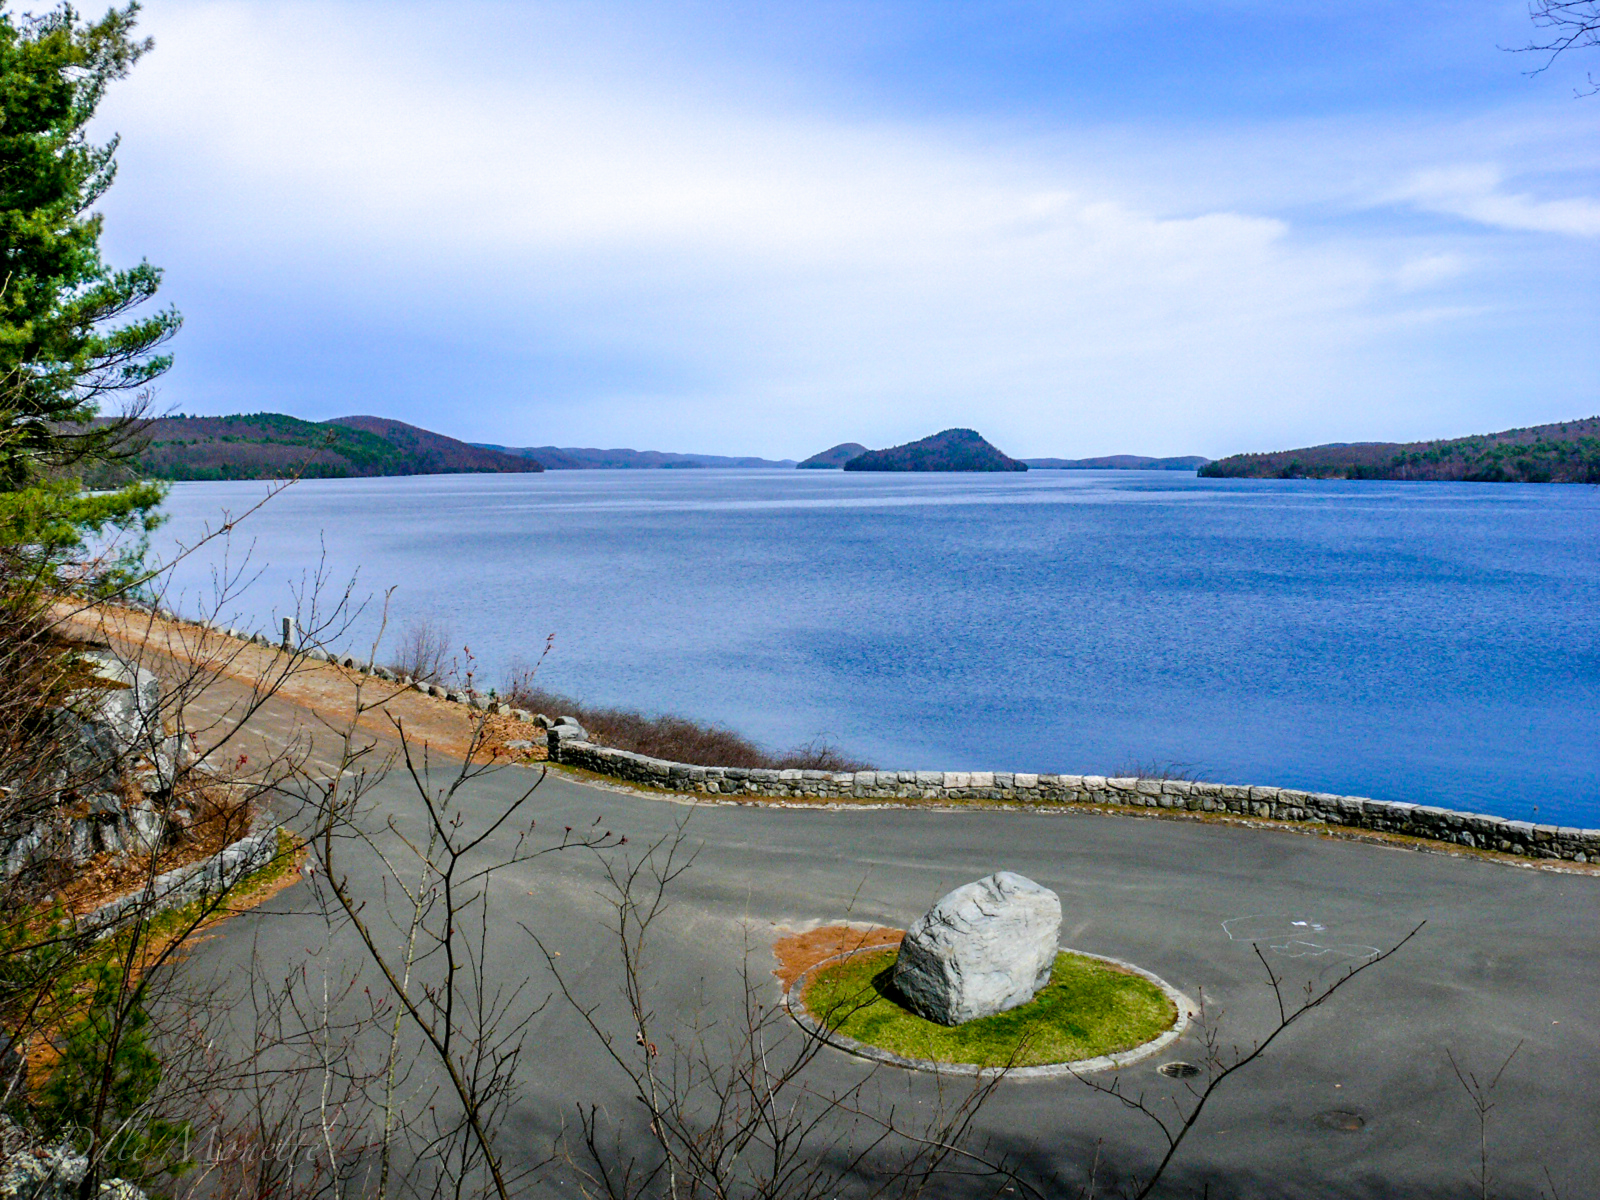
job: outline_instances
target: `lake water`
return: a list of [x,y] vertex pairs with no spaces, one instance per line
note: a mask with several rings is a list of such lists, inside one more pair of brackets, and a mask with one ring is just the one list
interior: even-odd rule
[[[541,682],[592,701],[679,713],[732,726],[777,749],[823,735],[877,766],[1115,774],[1134,764],[1183,764],[1198,777],[1410,801],[1600,827],[1600,489],[1566,486],[1200,480],[1186,473],[1032,471],[1024,475],[872,475],[822,471],[656,470],[300,482],[239,528],[229,552],[235,564],[250,543],[256,583],[228,612],[257,629],[294,607],[292,588],[323,554],[335,579],[358,571],[360,595],[392,588],[391,629],[420,616],[445,622],[490,684],[556,637]],[[202,523],[246,506],[264,484],[177,484],[159,543],[192,540]],[[188,611],[208,588],[215,547],[178,569]]]

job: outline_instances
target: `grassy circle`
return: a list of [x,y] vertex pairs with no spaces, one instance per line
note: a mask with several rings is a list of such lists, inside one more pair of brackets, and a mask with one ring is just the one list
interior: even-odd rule
[[827,1030],[904,1057],[989,1067],[1024,1067],[1076,1061],[1127,1051],[1159,1036],[1177,1021],[1176,1005],[1155,983],[1102,960],[1072,953],[1058,954],[1050,981],[1027,1005],[951,1027],[926,1020],[899,1003],[890,979],[897,948],[858,953],[815,969],[807,978],[801,1000],[806,1011]]

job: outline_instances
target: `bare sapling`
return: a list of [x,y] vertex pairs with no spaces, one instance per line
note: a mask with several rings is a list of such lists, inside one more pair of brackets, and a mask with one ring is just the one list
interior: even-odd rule
[[[506,804],[481,812],[468,801],[474,786],[505,766],[487,750],[487,714],[477,716],[462,761],[437,763],[426,745],[416,746],[399,717],[391,718],[392,743],[383,744],[360,730],[363,715],[383,708],[395,691],[357,680],[352,710],[342,731],[335,771],[303,775],[297,789],[308,822],[313,885],[335,930],[348,930],[376,978],[386,1023],[386,1046],[372,1092],[377,1130],[373,1195],[493,1196],[505,1200],[524,1189],[532,1169],[511,1170],[498,1133],[513,1103],[529,1024],[543,1006],[528,977],[506,976],[493,954],[490,932],[499,916],[494,886],[498,876],[557,852],[617,845],[621,839],[601,827],[543,837],[531,803],[546,774],[541,770]],[[413,1066],[425,1061],[436,1082],[412,1085]]]
[[[1258,944],[1251,946],[1264,972],[1275,1003],[1277,1022],[1249,1047],[1224,1042],[1221,1024],[1206,1011],[1203,994],[1196,1024],[1201,1034],[1202,1058],[1200,1078],[1175,1080],[1186,1094],[1150,1098],[1143,1092],[1129,1093],[1119,1074],[1106,1083],[1088,1074],[1077,1076],[1090,1089],[1111,1097],[1148,1120],[1161,1137],[1159,1161],[1147,1176],[1130,1175],[1125,1188],[1134,1200],[1143,1200],[1154,1191],[1215,1094],[1231,1079],[1262,1058],[1270,1047],[1287,1031],[1328,1002],[1357,977],[1394,956],[1423,929],[1425,920],[1388,948],[1350,966],[1331,983],[1320,988],[1307,981],[1297,1001],[1284,987],[1284,977],[1272,969]],[[1024,1190],[1042,1200],[1048,1193],[1029,1185]]]
[[[599,857],[613,918],[610,928],[627,1025],[619,1029],[605,1000],[579,996],[554,952],[530,929],[562,996],[640,1104],[642,1131],[611,1123],[596,1103],[578,1104],[576,1137],[562,1147],[563,1162],[576,1172],[586,1195],[613,1200],[739,1196],[810,1200],[847,1195],[902,1198],[922,1194],[937,1176],[974,1175],[997,1187],[1010,1180],[1010,1167],[967,1152],[973,1124],[1006,1075],[1006,1069],[963,1079],[935,1076],[932,1100],[912,1119],[879,1097],[880,1068],[869,1067],[849,1086],[819,1088],[810,1068],[828,1046],[825,1036],[794,1021],[773,996],[773,979],[756,964],[759,947],[747,935],[733,1019],[720,1021],[700,1011],[659,1016],[652,995],[651,931],[669,911],[668,891],[694,861],[683,824],[632,857],[616,851]],[[863,992],[821,1015],[823,1024],[836,1023],[874,998]]]

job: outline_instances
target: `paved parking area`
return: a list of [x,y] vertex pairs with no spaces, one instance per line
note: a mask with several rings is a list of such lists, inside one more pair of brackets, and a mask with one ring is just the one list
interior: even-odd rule
[[[1229,1043],[1248,1044],[1271,1028],[1276,1010],[1255,947],[1294,989],[1327,980],[1426,921],[1413,942],[1307,1018],[1217,1098],[1171,1177],[1171,1195],[1304,1197],[1466,1195],[1477,1152],[1477,1123],[1448,1061],[1490,1074],[1520,1045],[1497,1093],[1489,1138],[1503,1196],[1538,1196],[1548,1167],[1564,1198],[1600,1194],[1600,1005],[1600,879],[1270,830],[1080,813],[687,805],[590,786],[552,774],[535,796],[541,830],[599,822],[642,846],[682,822],[699,858],[674,887],[650,963],[660,1013],[727,1021],[736,1016],[746,960],[764,976],[777,931],[851,919],[904,927],[947,889],[1000,868],[1023,872],[1062,895],[1064,945],[1138,962],[1205,1003]],[[498,973],[545,993],[524,923],[556,950],[573,986],[615,1014],[616,966],[596,864],[585,854],[554,854],[499,878],[491,950]],[[1100,1138],[1114,1168],[1147,1163],[1160,1140],[1112,1101],[1071,1080],[1008,1082],[981,1117],[979,1136],[1037,1166],[1074,1178]],[[521,1098],[511,1121],[517,1153],[537,1159],[579,1102],[598,1102],[630,1121],[638,1108],[570,1010],[556,1002],[535,1018]],[[307,900],[303,884],[228,926],[197,958],[224,969],[256,939],[286,961],[317,948],[317,923],[285,918]],[[480,819],[506,803],[533,773],[513,767],[471,784],[467,809]],[[891,1069],[874,1081],[873,1094],[913,1111],[934,1101],[932,1080]],[[845,1088],[869,1068],[832,1050],[814,1068],[818,1088]],[[406,824],[416,807],[398,778],[378,789],[379,810]],[[1128,1086],[1159,1096],[1175,1088],[1147,1062],[1127,1073]],[[1199,1054],[1190,1038],[1165,1059]],[[558,1171],[546,1186],[570,1195]]]

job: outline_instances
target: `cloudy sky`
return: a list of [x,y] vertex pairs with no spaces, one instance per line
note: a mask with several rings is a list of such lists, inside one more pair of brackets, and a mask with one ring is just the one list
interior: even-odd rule
[[470,440],[801,457],[842,440],[891,445],[955,424],[975,426],[1012,455],[1209,454],[1315,443],[1455,435],[1600,413],[1600,97],[1575,97],[1600,54],[1575,55],[1530,78],[1537,59],[1505,52],[1535,36],[1524,0],[1197,0],[1138,7],[1118,0],[576,3],[147,1],[142,24],[157,48],[106,101],[98,129],[123,135],[119,182],[104,202],[112,260],[151,259],[187,322],[159,403],[191,414],[273,410],[315,419],[360,412],[396,417]]

